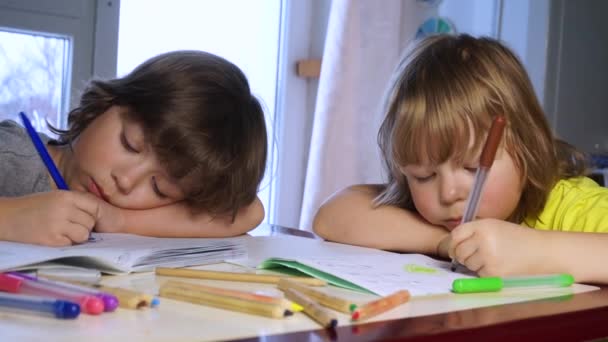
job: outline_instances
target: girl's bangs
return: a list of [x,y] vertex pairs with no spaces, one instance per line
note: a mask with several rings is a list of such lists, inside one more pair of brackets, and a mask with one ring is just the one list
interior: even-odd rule
[[396,144],[393,145],[395,161],[401,166],[412,164],[425,164],[438,165],[452,158],[458,161],[463,161],[479,151],[485,139],[485,134],[476,134],[476,132],[484,132],[489,128],[491,116],[489,112],[491,106],[472,102],[463,94],[457,94],[452,91],[444,92],[438,87],[432,91],[428,90],[402,102],[393,137]]

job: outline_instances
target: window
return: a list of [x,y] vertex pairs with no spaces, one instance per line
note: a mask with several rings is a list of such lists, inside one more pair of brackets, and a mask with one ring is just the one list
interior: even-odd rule
[[[270,144],[268,167],[260,195],[266,209],[266,221],[296,228],[299,218],[317,81],[298,78],[295,73],[295,65],[297,60],[321,57],[330,0],[309,1],[289,0],[178,0],[174,1],[110,0],[64,0],[60,1],[30,0],[26,1],[0,0],[0,32],[7,36],[18,35],[21,44],[34,36],[57,44],[63,42],[62,70],[57,72],[62,78],[53,89],[53,98],[49,102],[56,106],[56,116],[51,115],[50,122],[65,128],[68,111],[74,107],[86,82],[93,77],[111,78],[123,75],[144,60],[161,52],[178,49],[201,49],[223,56],[236,64],[246,73],[253,91],[265,105]],[[40,130],[45,130],[44,123],[50,110],[39,108],[20,108],[4,106],[9,96],[3,86],[0,91],[0,113],[14,118],[19,110],[27,110]],[[0,78],[12,69],[0,62]],[[0,39],[0,46],[9,49],[4,37]],[[21,64],[29,59],[22,56],[16,61]],[[32,117],[34,112],[39,113],[37,118]]]
[[65,128],[67,113],[77,99],[77,95],[85,83],[93,75],[113,75],[115,70],[115,58],[111,59],[103,58],[107,52],[115,56],[115,49],[111,35],[113,23],[107,19],[112,17],[112,12],[117,19],[117,12],[113,5],[113,1],[77,0],[48,1],[44,0],[17,1],[0,0],[0,120],[8,118],[16,119],[19,110],[26,112],[38,130],[48,132],[46,122]]
[[27,114],[36,129],[48,135],[52,135],[47,126],[47,122],[56,127],[60,126],[62,119],[62,100],[66,98],[69,75],[68,59],[70,50],[70,37],[51,36],[35,33],[4,31],[0,29],[0,57],[4,62],[0,67],[0,116],[0,120],[11,119],[18,122],[18,113],[23,111]]

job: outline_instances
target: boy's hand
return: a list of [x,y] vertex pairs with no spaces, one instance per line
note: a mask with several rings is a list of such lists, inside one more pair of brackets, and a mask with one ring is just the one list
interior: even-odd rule
[[39,193],[21,197],[0,199],[0,238],[4,240],[52,246],[64,246],[86,241],[100,214],[100,206],[103,202],[93,195],[88,193],[58,190],[49,192]]
[[100,203],[99,204],[99,210],[96,219],[96,223],[94,229],[95,232],[108,233],[116,233],[125,232],[124,222],[125,218],[124,219],[126,209],[122,209],[102,200],[98,199]]
[[476,272],[481,276],[505,276],[518,274],[527,274],[533,272],[534,263],[539,261],[538,251],[542,248],[542,241],[538,238],[539,232],[505,221],[494,219],[480,219],[460,225],[451,232],[451,244],[449,248],[449,254],[470,270]]

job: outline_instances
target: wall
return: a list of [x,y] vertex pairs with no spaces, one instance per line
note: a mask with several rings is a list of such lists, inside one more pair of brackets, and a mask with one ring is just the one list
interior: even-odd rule
[[561,137],[588,152],[599,152],[608,153],[608,26],[605,19],[608,12],[608,1],[600,0],[553,0],[549,25],[547,71],[547,84],[544,101],[547,110],[551,115],[552,124]]

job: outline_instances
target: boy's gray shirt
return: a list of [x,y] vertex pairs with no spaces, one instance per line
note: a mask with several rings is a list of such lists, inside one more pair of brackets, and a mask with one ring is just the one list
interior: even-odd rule
[[[46,192],[51,190],[51,182],[47,169],[24,128],[15,122],[10,120],[0,122],[0,197],[16,197],[38,192]],[[40,137],[45,144],[51,139],[46,135],[39,133]]]

